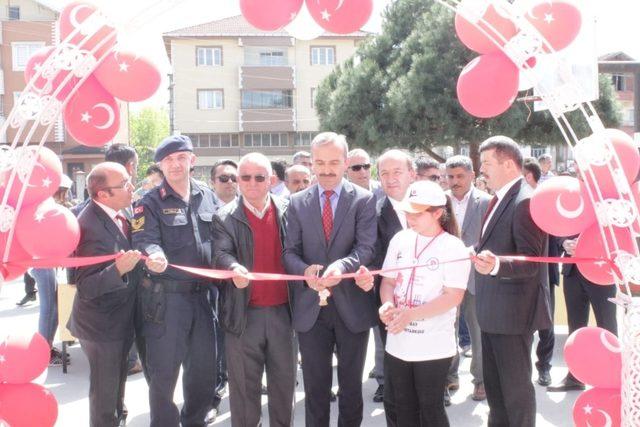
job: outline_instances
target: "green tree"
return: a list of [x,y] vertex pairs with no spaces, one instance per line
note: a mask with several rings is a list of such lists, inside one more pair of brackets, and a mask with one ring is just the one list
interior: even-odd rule
[[166,137],[169,133],[169,119],[168,112],[164,109],[160,109],[148,107],[130,115],[130,140],[132,145],[137,151],[139,158],[139,175],[143,176],[149,166],[153,164],[153,156],[155,149],[162,139]]
[[[491,135],[503,134],[513,137],[519,142],[541,144],[560,143],[561,137],[549,113],[532,113],[532,105],[516,101],[511,108],[497,118],[479,119],[471,116],[463,110],[457,99],[456,85],[461,69],[478,54],[461,44],[454,30],[454,14],[438,2],[421,0],[397,0],[386,9],[382,33],[369,38],[361,44],[354,57],[333,71],[319,86],[316,103],[322,129],[344,133],[353,145],[365,147],[375,152],[391,146],[425,151],[437,157],[431,148],[441,145],[458,146],[469,143],[472,156],[477,158],[478,144]],[[596,109],[607,125],[614,126],[619,123],[619,114],[609,81],[604,77],[600,82],[600,100],[595,103]],[[570,121],[579,134],[587,134],[587,123],[575,113],[570,113]]]

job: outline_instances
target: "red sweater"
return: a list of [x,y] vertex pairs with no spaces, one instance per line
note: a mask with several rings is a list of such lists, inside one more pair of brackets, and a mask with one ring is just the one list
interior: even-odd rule
[[[282,247],[276,215],[276,211],[272,202],[261,220],[244,206],[244,210],[254,237],[253,242],[253,271],[258,272],[286,274],[281,260],[282,252]],[[261,307],[281,305],[288,302],[287,281],[266,281],[254,280],[252,286],[249,305]]]

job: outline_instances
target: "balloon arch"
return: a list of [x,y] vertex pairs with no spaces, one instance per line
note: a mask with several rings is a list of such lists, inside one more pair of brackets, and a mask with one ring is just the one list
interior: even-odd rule
[[[640,164],[640,156],[631,138],[617,130],[605,128],[590,102],[580,101],[583,89],[573,77],[552,88],[541,80],[537,61],[569,46],[581,29],[580,9],[568,1],[543,1],[524,11],[505,0],[435,0],[455,13],[455,29],[462,43],[480,54],[462,70],[457,87],[458,98],[465,111],[480,118],[495,117],[508,109],[519,91],[533,86],[554,119],[566,143],[573,149],[581,179],[557,176],[540,185],[531,202],[532,217],[543,230],[562,236],[580,234],[575,255],[601,258],[603,262],[579,264],[580,271],[593,282],[617,287],[616,303],[625,309],[622,347],[614,336],[589,327],[578,331],[568,339],[564,356],[575,375],[594,387],[580,395],[574,407],[574,421],[581,426],[593,421],[583,408],[596,408],[606,422],[632,426],[640,417],[640,300],[631,296],[634,284],[640,283],[640,253],[637,238],[640,233],[640,218],[636,201],[640,199],[640,183],[636,182]],[[0,273],[5,281],[21,276],[31,260],[69,256],[79,241],[78,220],[67,210],[51,201],[60,181],[63,169],[57,156],[43,144],[61,116],[71,136],[87,146],[101,146],[114,138],[120,125],[117,99],[136,102],[150,97],[160,85],[160,73],[149,61],[134,52],[123,51],[116,44],[118,32],[104,14],[88,3],[71,3],[59,17],[60,43],[37,52],[28,62],[25,72],[27,84],[0,131],[13,130],[12,144],[0,148],[0,251],[2,255]],[[340,34],[356,31],[370,18],[373,0],[240,0],[241,11],[251,24],[266,31],[285,27],[293,36],[309,39],[328,31]],[[162,0],[128,20],[126,28],[139,28],[170,10],[180,2]],[[578,110],[592,134],[579,139],[565,115]],[[17,385],[0,384],[0,400],[17,396]],[[45,129],[37,144],[30,145],[39,126]],[[8,340],[0,345],[0,358],[9,351]],[[0,382],[10,383],[0,370]],[[32,390],[24,387],[24,396]]]

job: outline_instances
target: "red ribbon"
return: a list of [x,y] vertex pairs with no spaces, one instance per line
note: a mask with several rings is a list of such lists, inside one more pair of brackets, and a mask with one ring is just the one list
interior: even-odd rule
[[[74,257],[30,260],[20,261],[10,261],[4,264],[24,267],[44,268],[67,267],[80,267],[103,263],[116,259],[120,254],[86,257]],[[497,256],[502,261],[510,261],[575,264],[586,263],[607,263],[619,277],[623,277],[618,268],[612,260],[604,258],[574,257],[537,257],[513,255]],[[233,271],[202,268],[169,264],[169,266],[201,277],[224,280],[231,279],[236,275]],[[251,280],[275,281],[290,280],[307,280],[307,276],[270,273],[249,272],[246,276]],[[431,262],[411,266],[369,271],[372,275],[376,275],[417,268],[432,266]],[[439,265],[472,260],[473,256],[469,257],[440,261]],[[346,273],[334,277],[342,279],[355,278],[359,273]],[[143,260],[148,257],[142,256]]]

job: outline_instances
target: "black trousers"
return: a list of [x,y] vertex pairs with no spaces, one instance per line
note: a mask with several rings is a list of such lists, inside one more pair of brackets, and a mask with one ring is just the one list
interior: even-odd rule
[[134,337],[126,340],[103,342],[79,339],[81,347],[88,359],[90,370],[89,404],[90,412],[90,427],[113,427],[118,425],[120,418],[124,416],[124,401],[125,385],[127,377],[127,355]]
[[536,409],[535,392],[531,379],[532,371],[531,350],[533,338],[533,334],[513,335],[493,334],[482,331],[483,375],[488,404],[490,409],[488,423],[489,427],[533,427],[535,423]]
[[444,406],[443,391],[446,384],[447,374],[451,365],[452,357],[434,360],[415,362],[408,362],[395,357],[385,352],[385,377],[384,404],[387,423],[388,427],[449,427],[449,422]]
[[23,276],[23,278],[25,286],[25,294],[28,295],[32,295],[36,293],[36,283],[34,278],[27,272],[25,272]]
[[[553,325],[551,328],[543,330],[539,330],[538,333],[539,340],[536,349],[537,360],[536,365],[536,369],[539,371],[549,371],[551,368],[551,361],[553,356],[553,352],[555,344],[555,337]],[[554,321],[555,301],[555,285],[550,285],[549,293],[550,297],[551,320]]]
[[343,322],[335,307],[333,300],[329,298],[328,305],[321,308],[317,321],[309,331],[298,333],[302,365],[305,395],[305,426],[329,427],[330,417],[330,392],[332,384],[332,358],[335,345],[338,361],[339,409],[338,426],[342,427],[361,426],[363,415],[362,379],[369,334],[369,329],[356,333],[350,331]]
[[[203,426],[206,415],[211,407],[212,393],[215,383],[215,342],[211,310],[206,292],[186,293],[166,293],[166,309],[163,324],[145,322],[143,329],[146,348],[146,366],[149,384],[150,425],[154,427],[176,427],[180,424],[186,427]],[[174,391],[181,366],[183,367],[182,383],[184,399],[184,404],[180,413],[173,400]]]
[[569,334],[580,328],[588,325],[590,304],[593,309],[597,325],[617,335],[616,305],[612,303],[607,299],[615,297],[615,286],[602,286],[594,284],[585,278],[574,268],[572,274],[564,276],[563,289],[566,305],[568,321]]

